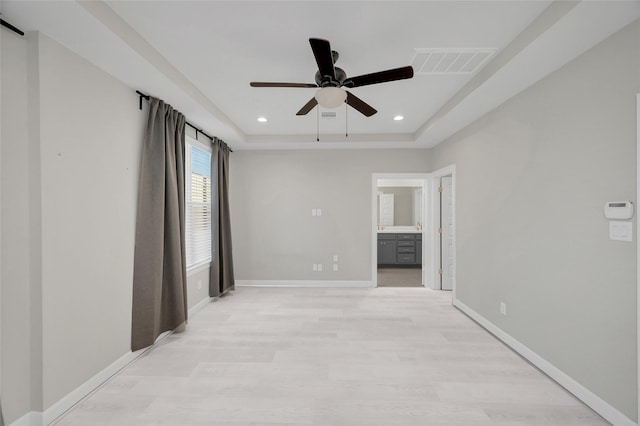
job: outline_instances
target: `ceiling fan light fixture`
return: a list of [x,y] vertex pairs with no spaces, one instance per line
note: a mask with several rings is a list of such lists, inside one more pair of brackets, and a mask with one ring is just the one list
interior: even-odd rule
[[330,108],[328,109],[336,108],[343,104],[346,100],[347,96],[347,92],[340,88],[331,86],[332,87],[324,87],[318,90],[315,95],[315,98],[319,105],[325,108]]

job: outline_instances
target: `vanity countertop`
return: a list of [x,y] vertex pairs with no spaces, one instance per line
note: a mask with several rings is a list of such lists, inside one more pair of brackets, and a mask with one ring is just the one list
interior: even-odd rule
[[414,226],[386,226],[382,229],[380,229],[376,232],[381,233],[421,233],[424,231],[418,229]]

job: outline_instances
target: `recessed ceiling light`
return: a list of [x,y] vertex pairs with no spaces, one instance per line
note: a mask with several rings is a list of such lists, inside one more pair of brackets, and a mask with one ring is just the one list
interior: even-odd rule
[[267,118],[263,117],[260,117],[256,120],[263,123],[268,121]]
[[396,121],[400,121],[404,119],[405,118],[401,115],[396,115],[393,119]]

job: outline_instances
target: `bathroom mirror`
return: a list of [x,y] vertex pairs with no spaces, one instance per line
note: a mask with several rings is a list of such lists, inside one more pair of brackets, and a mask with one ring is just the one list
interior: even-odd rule
[[384,187],[378,186],[378,226],[421,226],[422,210],[422,187],[404,186]]

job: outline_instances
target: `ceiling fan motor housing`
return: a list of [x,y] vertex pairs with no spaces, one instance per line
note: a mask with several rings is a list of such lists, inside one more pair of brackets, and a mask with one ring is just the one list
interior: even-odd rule
[[328,87],[326,86],[340,87],[342,86],[347,77],[346,72],[338,67],[334,67],[335,75],[335,79],[331,76],[322,76],[318,70],[315,75],[315,80],[316,84],[320,87]]

